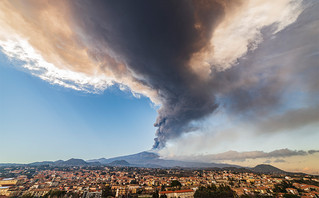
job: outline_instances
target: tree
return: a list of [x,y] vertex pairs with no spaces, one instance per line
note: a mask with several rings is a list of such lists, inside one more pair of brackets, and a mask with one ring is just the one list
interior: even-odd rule
[[62,197],[66,194],[66,191],[56,190],[51,190],[44,196],[49,197],[59,198]]
[[34,197],[30,194],[25,194],[20,197],[22,198],[32,198]]
[[240,198],[273,198],[273,196],[265,195],[257,195],[259,194],[254,195],[250,195],[244,194],[246,195],[241,195]]
[[102,198],[106,198],[110,196],[113,197],[116,195],[114,194],[109,186],[107,186],[103,188],[102,191]]
[[136,180],[134,179],[135,180],[131,180],[130,184],[138,184]]
[[232,191],[230,187],[222,185],[217,188],[213,183],[211,186],[205,187],[199,187],[198,191],[197,189],[194,195],[194,198],[219,198],[221,197],[226,198],[232,198],[236,197],[236,195],[234,191]]
[[284,194],[284,198],[300,198],[300,196],[291,194]]
[[173,180],[171,183],[171,187],[180,187],[183,185],[177,180]]
[[280,193],[278,192],[284,193],[286,192],[286,188],[294,188],[294,187],[291,182],[287,181],[284,181],[279,184],[275,184],[274,192]]
[[159,198],[159,194],[157,190],[154,192],[153,191],[152,198]]
[[77,193],[73,192],[68,192],[67,195],[67,197],[75,198],[79,198],[79,195]]

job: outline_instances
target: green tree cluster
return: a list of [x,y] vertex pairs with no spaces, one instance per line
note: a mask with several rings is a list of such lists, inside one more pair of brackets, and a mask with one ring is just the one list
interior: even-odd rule
[[102,190],[102,198],[112,197],[116,196],[115,195],[112,190],[110,186],[105,186]]
[[171,187],[181,187],[182,185],[178,180],[175,180],[171,181]]
[[231,189],[229,186],[221,185],[219,187],[215,187],[217,186],[213,184],[207,187],[199,187],[198,191],[197,189],[194,195],[194,198],[232,198],[236,197],[236,193],[232,190]]
[[274,192],[280,193],[284,193],[288,192],[286,190],[286,188],[295,188],[292,184],[291,182],[287,181],[283,181],[279,184],[276,184],[274,190]]

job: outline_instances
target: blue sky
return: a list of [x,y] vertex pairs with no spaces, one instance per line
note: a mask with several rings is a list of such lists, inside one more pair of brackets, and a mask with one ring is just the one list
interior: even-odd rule
[[[192,1],[188,3],[181,1],[108,1],[98,0],[88,3],[80,3],[73,1],[4,1],[0,2],[0,133],[1,139],[0,150],[5,152],[0,155],[0,162],[26,162],[75,158],[89,159],[130,154],[155,148],[162,157],[183,158],[198,155],[210,160],[240,159],[252,165],[255,157],[266,162],[267,156],[296,157],[281,166],[292,165],[290,170],[300,167],[297,161],[304,157],[308,158],[302,169],[319,172],[314,162],[318,162],[319,90],[318,66],[319,54],[319,4],[317,0],[246,1],[248,3],[224,4],[219,1]],[[206,154],[214,154],[215,158],[207,158]]]
[[0,103],[0,123],[1,139],[0,150],[7,151],[2,153],[0,158],[1,162],[31,162],[37,160],[48,160],[67,159],[71,157],[89,159],[94,158],[115,156],[123,154],[128,154],[150,149],[153,142],[155,128],[153,126],[156,116],[156,109],[152,107],[151,102],[146,97],[138,98],[133,97],[131,93],[121,91],[115,86],[99,94],[86,93],[70,89],[52,85],[21,70],[10,61],[1,53],[0,60],[0,88],[1,92]]

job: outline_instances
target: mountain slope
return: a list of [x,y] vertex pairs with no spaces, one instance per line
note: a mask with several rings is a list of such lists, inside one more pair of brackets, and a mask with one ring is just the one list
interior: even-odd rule
[[89,160],[86,162],[99,162],[102,164],[108,164],[114,161],[118,161],[123,160],[127,161],[131,166],[150,167],[180,167],[197,168],[216,167],[220,168],[229,167],[239,167],[241,166],[226,164],[211,163],[193,162],[185,161],[169,160],[161,159],[159,155],[155,153],[151,152],[144,151],[139,153],[130,155],[111,158],[108,159],[104,158],[97,159],[93,160]]
[[55,165],[70,166],[86,166],[90,164],[88,163],[82,159],[76,159],[72,158],[66,161],[59,162],[55,162]]
[[61,160],[55,161],[50,161],[36,162],[28,164],[28,165],[35,166],[41,166],[45,165],[52,166],[96,166],[101,165],[100,163],[96,162],[93,163],[87,162],[82,159],[76,159],[72,158],[70,159],[65,161]]
[[260,164],[253,168],[251,168],[252,171],[258,173],[276,174],[284,174],[288,173],[284,171],[271,165],[265,164]]
[[130,155],[116,157],[110,158],[108,159],[104,158],[89,160],[86,162],[99,162],[102,164],[106,164],[116,161],[124,160],[131,164],[145,164],[149,162],[151,162],[156,159],[159,159],[159,155],[154,153],[148,152],[143,152],[139,153]]
[[116,160],[112,162],[107,164],[107,165],[112,166],[130,166],[131,164],[124,160]]

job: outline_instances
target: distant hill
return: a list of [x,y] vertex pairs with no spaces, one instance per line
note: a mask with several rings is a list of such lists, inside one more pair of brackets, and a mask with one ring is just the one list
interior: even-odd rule
[[232,167],[216,168],[212,168],[208,170],[216,170],[218,171],[223,170],[235,172],[240,173],[256,173],[273,174],[280,174],[289,175],[304,174],[302,173],[297,173],[287,172],[285,171],[268,164],[261,164],[252,168],[244,167],[239,167],[241,168],[236,167]]
[[114,161],[119,161],[123,160],[127,161],[130,165],[131,166],[142,167],[159,168],[163,167],[172,168],[172,167],[197,168],[218,167],[218,168],[231,167],[237,167],[239,168],[241,166],[227,164],[211,163],[195,162],[183,161],[173,160],[169,160],[161,159],[159,155],[155,153],[151,152],[144,151],[136,154],[129,155],[111,158],[108,159],[104,158],[89,160],[86,162],[98,162],[102,164],[106,165]]
[[252,171],[258,173],[274,174],[286,174],[288,173],[284,171],[271,165],[265,164],[260,164],[253,168],[251,168]]
[[159,155],[155,153],[149,152],[140,152],[140,153],[129,155],[116,157],[105,159],[107,158],[103,158],[90,160],[86,161],[88,162],[99,162],[102,164],[106,164],[110,163],[114,161],[124,160],[131,164],[145,164],[153,161],[159,159]]
[[55,164],[54,163],[53,161],[43,161],[41,162],[34,162],[27,165],[36,166],[51,165]]
[[107,165],[114,166],[130,166],[131,164],[124,160],[116,160],[112,162],[107,164]]
[[66,161],[63,161],[55,162],[55,165],[66,166],[86,166],[90,164],[88,163],[82,159],[76,159],[72,158]]
[[0,163],[0,167],[8,167],[11,166],[9,167],[16,166],[26,165],[24,164],[10,163]]
[[96,162],[91,163],[87,162],[82,159],[76,159],[72,158],[70,159],[65,161],[61,160],[55,161],[50,161],[36,162],[28,164],[28,165],[33,166],[41,166],[45,165],[52,166],[94,166],[101,165],[100,163]]
[[236,172],[252,172],[256,173],[277,174],[288,174],[286,175],[295,174],[304,174],[302,173],[292,173],[284,171],[271,165],[265,164],[260,164],[253,168],[243,167],[236,165],[217,163],[209,163],[199,162],[185,161],[171,160],[161,159],[157,153],[145,151],[135,154],[129,155],[110,158],[107,159],[105,158],[96,159],[85,161],[82,159],[76,159],[72,158],[65,161],[61,160],[55,161],[50,161],[36,162],[28,164],[0,163],[0,167],[3,166],[41,166],[45,165],[50,166],[58,166],[62,167],[73,166],[99,166],[103,165],[108,166],[127,166],[136,167],[159,168],[203,168],[213,170],[226,170]]

